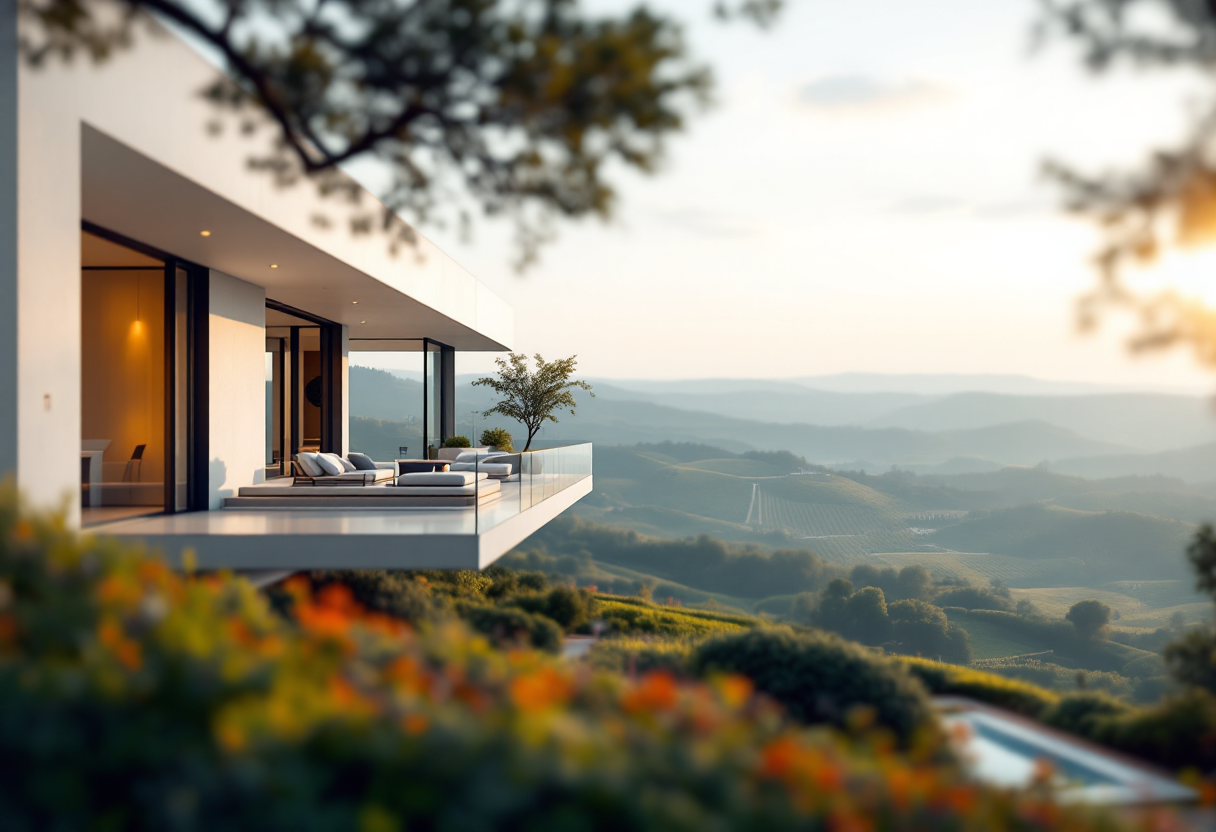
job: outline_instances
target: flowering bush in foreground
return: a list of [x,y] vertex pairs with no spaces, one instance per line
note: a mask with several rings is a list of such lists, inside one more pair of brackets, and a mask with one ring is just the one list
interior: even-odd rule
[[292,585],[293,621],[277,616],[245,582],[221,575],[184,580],[156,560],[103,540],[77,539],[52,519],[22,517],[11,496],[0,501],[0,815],[6,832],[21,830],[494,830],[971,829],[1103,830],[1119,828],[1111,818],[1053,804],[1045,796],[1002,793],[963,782],[932,746],[896,754],[888,737],[807,732],[789,724],[740,677],[720,677],[706,684],[683,684],[661,672],[628,683],[622,676],[566,666],[539,652],[499,652],[455,623],[421,635],[389,617],[364,611],[341,586],[311,594],[304,580]]

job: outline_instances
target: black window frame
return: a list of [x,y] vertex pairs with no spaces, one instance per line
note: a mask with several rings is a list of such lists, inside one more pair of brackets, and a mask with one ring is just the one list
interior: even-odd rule
[[182,513],[177,506],[177,463],[175,445],[177,438],[177,305],[177,271],[184,271],[187,279],[187,327],[186,340],[188,376],[186,380],[186,437],[188,469],[186,511],[208,510],[209,506],[209,273],[208,268],[87,221],[82,221],[81,228],[84,232],[161,261],[163,267],[164,283],[164,355],[165,361],[164,410],[165,427],[164,514]]

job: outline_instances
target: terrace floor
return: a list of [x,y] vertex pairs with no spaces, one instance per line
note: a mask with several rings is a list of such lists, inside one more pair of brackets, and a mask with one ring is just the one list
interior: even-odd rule
[[228,509],[126,519],[91,527],[86,531],[140,542],[164,552],[173,563],[181,564],[184,551],[192,550],[197,568],[246,570],[484,568],[592,491],[592,476],[587,477],[521,511],[519,483],[503,484],[501,499],[477,508],[313,509]]

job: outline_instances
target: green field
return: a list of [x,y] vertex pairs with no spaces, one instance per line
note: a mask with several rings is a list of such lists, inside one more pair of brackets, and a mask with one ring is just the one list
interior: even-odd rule
[[914,552],[896,552],[875,554],[867,558],[868,562],[900,568],[917,564],[925,566],[936,579],[959,578],[969,583],[984,586],[998,579],[1010,586],[1039,586],[1050,585],[1071,572],[1074,565],[1071,561],[1038,561],[993,554],[918,551]]
[[1110,590],[1108,584],[1106,589],[1083,587],[1057,587],[1012,589],[1015,598],[1026,598],[1036,605],[1041,613],[1049,617],[1063,617],[1071,606],[1081,600],[1098,600],[1106,604],[1119,613],[1119,618],[1111,623],[1116,627],[1134,629],[1154,629],[1167,626],[1174,612],[1180,612],[1188,623],[1211,620],[1212,602],[1202,600],[1196,595],[1191,595],[1192,600],[1181,603],[1168,603],[1162,606],[1154,606],[1130,595]]
[[1038,653],[1044,650],[1043,645],[1010,633],[1006,629],[987,621],[980,620],[963,611],[951,609],[948,613],[948,618],[966,630],[971,640],[975,659],[979,660],[1003,658]]

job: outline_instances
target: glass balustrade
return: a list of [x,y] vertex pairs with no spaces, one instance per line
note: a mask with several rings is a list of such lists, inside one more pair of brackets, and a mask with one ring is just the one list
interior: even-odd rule
[[[592,445],[588,443],[532,451],[525,453],[479,457],[476,463],[477,498],[475,502],[475,524],[477,533],[481,533],[569,489],[592,475]],[[504,465],[511,465],[511,473],[504,478]]]

